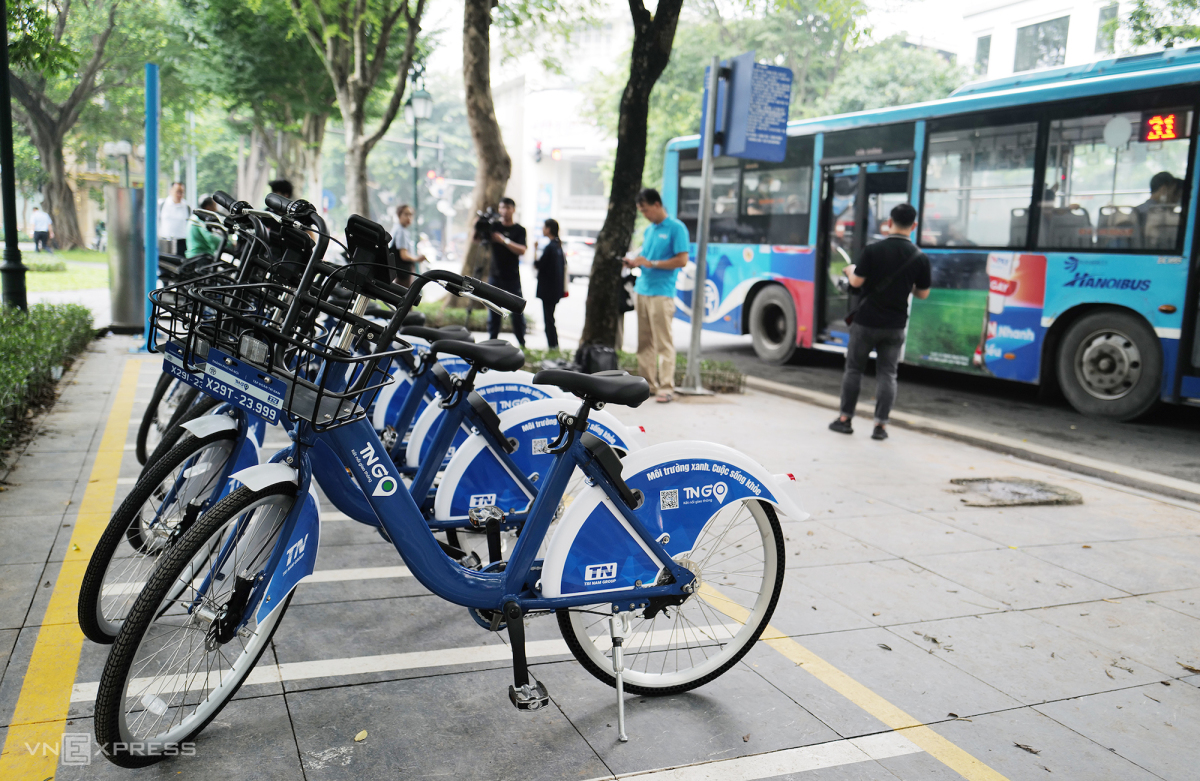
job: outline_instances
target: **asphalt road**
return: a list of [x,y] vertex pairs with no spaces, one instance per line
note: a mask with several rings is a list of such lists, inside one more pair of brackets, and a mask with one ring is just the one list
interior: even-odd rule
[[[963,375],[902,365],[897,409],[1047,446],[1200,483],[1200,407],[1161,405],[1142,420],[1130,423],[1119,423],[1082,416],[1061,399],[1040,399],[1038,387],[997,379]],[[753,376],[835,395],[839,393],[843,362],[842,355],[812,350],[799,352],[788,365],[772,366],[757,359],[748,336],[719,345],[705,345],[705,357],[733,361],[741,371]],[[874,397],[874,378],[865,379],[857,414],[863,421],[855,435],[867,436]]]

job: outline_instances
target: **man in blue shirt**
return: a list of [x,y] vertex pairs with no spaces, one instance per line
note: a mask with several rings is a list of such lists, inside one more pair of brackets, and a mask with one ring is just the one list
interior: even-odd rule
[[635,286],[638,327],[638,373],[647,380],[659,403],[673,402],[675,358],[672,324],[675,308],[675,285],[678,272],[688,261],[689,235],[683,223],[668,216],[657,191],[648,188],[640,191],[636,199],[637,210],[652,224],[645,229],[641,250],[637,256],[623,261],[630,268],[640,267],[641,271]]

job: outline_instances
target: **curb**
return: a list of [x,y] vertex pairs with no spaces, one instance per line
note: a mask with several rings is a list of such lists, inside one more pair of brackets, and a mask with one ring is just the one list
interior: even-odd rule
[[[921,416],[893,411],[890,422],[906,429],[948,438],[1025,460],[1098,478],[1129,487],[1187,501],[1200,503],[1200,483],[1193,482],[1075,454],[1064,451]],[[835,410],[840,409],[840,400],[833,395],[801,388],[748,375],[745,383],[747,388]]]

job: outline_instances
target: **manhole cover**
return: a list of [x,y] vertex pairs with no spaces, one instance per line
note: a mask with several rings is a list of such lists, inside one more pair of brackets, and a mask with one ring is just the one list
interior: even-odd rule
[[965,505],[983,507],[1033,505],[1069,505],[1082,503],[1082,496],[1075,491],[1039,481],[1009,477],[1001,478],[965,478],[951,479],[951,483],[959,487],[951,492],[970,494],[961,500]]

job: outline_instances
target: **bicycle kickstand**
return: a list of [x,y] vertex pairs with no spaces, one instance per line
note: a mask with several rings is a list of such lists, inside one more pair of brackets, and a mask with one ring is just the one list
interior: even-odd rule
[[628,742],[629,738],[626,733],[625,724],[623,674],[623,640],[630,630],[629,613],[623,612],[609,617],[612,646],[613,669],[615,676],[615,684],[617,700],[617,718],[618,738],[619,742]]

